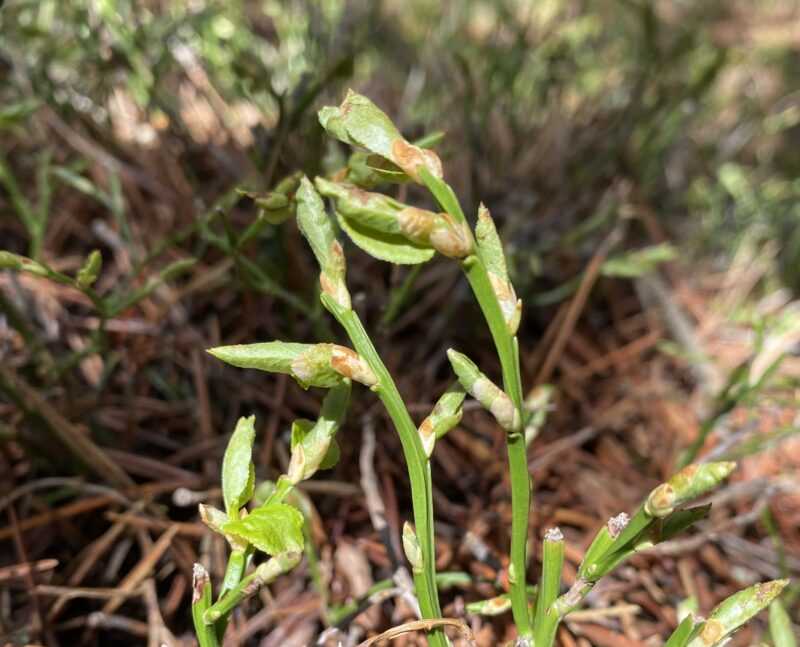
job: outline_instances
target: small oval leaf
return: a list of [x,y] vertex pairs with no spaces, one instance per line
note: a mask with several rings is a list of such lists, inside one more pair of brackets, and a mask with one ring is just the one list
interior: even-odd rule
[[252,463],[252,451],[255,435],[255,416],[240,418],[228,443],[223,460],[222,471],[222,491],[227,514],[232,517],[236,517],[240,508],[244,506],[252,495],[254,486],[254,467]]
[[256,509],[246,517],[228,522],[224,527],[225,532],[241,538],[269,555],[274,555],[289,552],[302,552],[304,542],[302,533],[303,517],[299,510],[286,504],[279,503],[264,506]]
[[377,259],[398,264],[405,264],[410,265],[423,263],[431,259],[435,253],[434,249],[417,244],[409,240],[400,234],[389,234],[369,229],[337,214],[340,226],[355,244],[369,254]]

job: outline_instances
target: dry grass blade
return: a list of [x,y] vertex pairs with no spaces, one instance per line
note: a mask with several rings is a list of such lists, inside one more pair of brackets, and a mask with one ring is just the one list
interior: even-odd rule
[[[170,547],[173,539],[178,534],[179,528],[176,526],[172,526],[166,530],[152,547],[144,556],[137,565],[132,568],[119,584],[119,590],[124,591],[129,591],[139,586],[152,571],[156,564]],[[122,603],[121,599],[112,599],[103,607],[102,612],[109,615],[114,613]]]
[[385,640],[392,640],[406,634],[429,630],[436,627],[455,627],[463,637],[467,640],[470,645],[476,645],[474,636],[470,628],[465,621],[455,618],[442,618],[433,620],[421,620],[411,621],[390,629],[376,636],[370,638],[358,644],[357,647],[368,647]]
[[127,489],[136,486],[128,474],[86,435],[69,422],[51,405],[17,375],[12,372],[4,365],[0,363],[0,388],[7,391],[28,414],[40,417],[65,446],[88,468],[109,484],[119,489]]

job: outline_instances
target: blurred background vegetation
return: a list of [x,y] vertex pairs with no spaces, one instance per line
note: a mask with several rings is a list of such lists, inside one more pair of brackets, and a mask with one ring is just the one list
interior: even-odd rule
[[[279,381],[228,370],[205,358],[202,350],[214,345],[275,338],[311,340],[333,336],[316,300],[313,266],[293,225],[272,226],[238,190],[267,191],[298,169],[310,175],[342,166],[346,150],[324,137],[315,115],[319,106],[338,104],[349,86],[373,98],[411,139],[439,130],[447,178],[474,214],[479,200],[489,206],[511,251],[515,285],[527,308],[521,335],[526,385],[552,381],[561,395],[542,438],[552,442],[597,421],[608,408],[641,390],[668,390],[669,411],[646,402],[637,414],[611,426],[625,452],[632,503],[687,452],[754,457],[744,473],[772,487],[770,498],[734,504],[728,520],[752,508],[759,512],[729,529],[763,552],[771,576],[798,574],[800,507],[785,478],[800,466],[798,430],[800,308],[800,7],[792,0],[737,1],[707,0],[447,0],[285,0],[6,0],[0,9],[0,247],[3,251],[0,279],[0,524],[0,567],[51,558],[60,561],[35,577],[0,579],[0,632],[15,643],[145,644],[156,611],[177,641],[187,632],[185,564],[197,550],[196,535],[188,535],[135,585],[151,582],[162,604],[128,602],[116,613],[148,627],[107,625],[117,610],[89,601],[30,595],[31,585],[112,586],[125,576],[172,521],[194,522],[194,507],[170,498],[178,486],[191,493],[212,486],[225,439],[238,415],[254,411],[266,427],[259,476],[273,477],[286,457],[284,431],[296,411],[310,415],[318,400]],[[442,364],[425,362],[455,340],[475,348],[477,335],[460,322],[472,306],[454,274],[436,263],[420,272],[392,270],[353,250],[350,281],[412,401],[433,402],[446,377]],[[740,565],[723,585],[746,584],[761,573],[740,545]],[[557,486],[535,475],[543,503],[532,537],[544,528]],[[135,509],[161,525],[124,525],[114,514]],[[337,500],[321,504],[322,516],[356,514]],[[570,321],[570,305],[580,317],[563,340],[551,323]],[[115,562],[95,572],[79,565],[88,556]],[[67,504],[79,508],[53,526],[52,511]],[[769,637],[758,623],[737,645]],[[624,364],[602,359],[638,343]],[[404,374],[409,365],[426,366],[425,383]],[[358,461],[358,426],[353,424],[349,462]],[[784,603],[797,610],[796,579]],[[498,556],[504,554],[506,537],[495,535]],[[455,514],[453,541],[464,534]],[[221,550],[201,541],[202,554]],[[652,429],[669,432],[654,442]]]

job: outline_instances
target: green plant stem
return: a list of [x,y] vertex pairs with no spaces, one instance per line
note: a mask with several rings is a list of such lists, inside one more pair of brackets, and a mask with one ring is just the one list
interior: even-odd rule
[[[435,565],[432,486],[429,464],[415,426],[391,377],[354,310],[343,308],[324,292],[321,297],[324,305],[344,328],[356,350],[368,364],[378,378],[378,382],[372,388],[388,412],[397,430],[406,460],[411,487],[415,526],[423,555],[423,571],[419,579],[415,578],[421,614],[425,618],[440,618],[441,614],[435,580]],[[444,647],[449,643],[440,627],[429,632],[429,644],[433,647]]]
[[534,646],[539,647],[551,647],[554,640],[560,618],[555,610],[550,607],[557,599],[560,587],[564,556],[564,541],[560,531],[556,529],[556,534],[549,530],[543,544],[543,561],[541,582],[536,604],[536,612],[534,618]]
[[[531,488],[526,446],[523,433],[507,435],[507,449],[511,482],[512,530],[510,553],[509,593],[511,598],[514,621],[521,636],[531,638],[533,633],[526,593],[527,547],[528,524],[531,500]],[[517,340],[508,330],[499,303],[490,283],[485,265],[479,257],[472,255],[462,261],[462,268],[475,295],[489,327],[501,364],[504,389],[522,417],[522,391]]]
[[[533,632],[526,594],[527,536],[531,497],[531,489],[526,447],[523,434],[507,435],[512,505],[512,533],[510,553],[509,590],[515,624],[521,637],[532,639]],[[462,268],[475,294],[490,330],[501,364],[504,389],[521,415],[523,401],[517,340],[508,330],[501,308],[490,282],[485,265],[479,256],[473,254],[461,261]],[[433,176],[424,168],[420,173],[421,178],[436,200],[445,211],[459,222],[465,223],[466,219],[456,196],[451,187],[447,183]]]
[[[225,574],[217,599],[217,604],[240,584],[246,569],[253,556],[255,549],[251,544],[243,551],[233,550],[229,556]],[[282,478],[277,481],[275,488],[263,505],[282,502],[294,487],[288,479]],[[220,640],[226,629],[230,611],[221,614],[215,622],[217,636]]]
[[194,584],[200,588],[194,594],[196,598],[192,604],[192,613],[194,626],[198,641],[200,647],[219,647],[220,643],[214,626],[206,624],[203,619],[204,613],[210,608],[211,602],[211,584],[205,574],[205,581]]
[[259,573],[256,571],[240,580],[234,588],[218,601],[206,609],[202,616],[204,622],[209,625],[212,625],[223,618],[227,618],[236,606],[237,606],[260,589]]
[[218,597],[218,599],[222,598],[227,592],[231,590],[241,581],[247,561],[246,551],[234,550],[229,556],[225,574],[223,580]]

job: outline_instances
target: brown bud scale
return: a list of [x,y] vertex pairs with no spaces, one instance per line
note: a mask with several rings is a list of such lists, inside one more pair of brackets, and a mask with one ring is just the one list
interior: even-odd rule
[[443,173],[441,161],[436,153],[430,150],[420,148],[409,143],[401,138],[397,138],[392,142],[391,149],[391,157],[393,162],[405,173],[415,181],[420,182],[419,169],[423,167],[436,177],[440,179],[443,177]]

